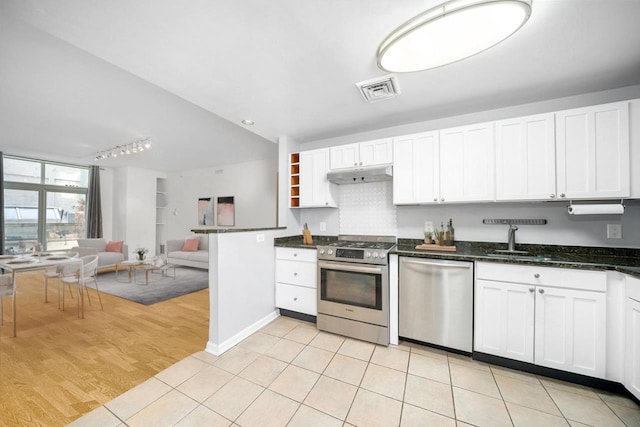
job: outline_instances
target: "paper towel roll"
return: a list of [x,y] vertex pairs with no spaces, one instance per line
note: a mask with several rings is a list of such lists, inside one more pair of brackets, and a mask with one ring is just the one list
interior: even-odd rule
[[568,210],[569,214],[574,215],[588,215],[619,214],[624,214],[624,205],[620,204],[581,204],[577,205],[569,205]]

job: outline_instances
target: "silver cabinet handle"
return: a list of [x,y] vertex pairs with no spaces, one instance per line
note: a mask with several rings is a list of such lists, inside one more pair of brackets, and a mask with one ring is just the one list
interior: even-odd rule
[[563,194],[562,192],[560,195],[561,198],[564,198],[565,196],[564,192]]
[[296,301],[299,299],[296,297],[294,297],[293,300]]
[[296,253],[294,253],[293,256],[296,257],[299,255]]
[[539,278],[540,276],[540,274],[539,273],[535,273],[534,276],[535,278]]
[[556,195],[552,193],[551,195],[550,193],[550,198],[552,198],[552,199],[556,197]]
[[357,166],[357,162],[354,162],[354,166]]
[[363,162],[360,162],[359,165],[363,165]]
[[436,198],[434,198],[433,201],[436,202],[439,200]]
[[529,292],[531,293],[535,292],[535,288],[529,288]]
[[542,294],[544,294],[544,289],[539,289],[539,293]]
[[299,274],[296,272],[295,271],[293,275],[296,276]]
[[445,198],[441,198],[440,201],[444,202],[445,200]]

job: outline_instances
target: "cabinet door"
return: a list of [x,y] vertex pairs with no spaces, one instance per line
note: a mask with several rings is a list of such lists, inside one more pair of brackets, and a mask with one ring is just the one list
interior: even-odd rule
[[330,147],[330,168],[331,170],[347,168],[352,168],[358,166],[359,160],[359,144],[355,143],[356,144],[351,144],[333,147]]
[[477,280],[475,291],[475,338],[474,351],[481,352],[530,363],[534,362],[534,287],[524,285],[484,280]]
[[640,399],[640,302],[627,297],[626,310],[626,339],[625,364],[626,366],[624,384],[629,391],[637,398]]
[[535,320],[535,363],[539,365],[604,379],[605,372],[606,340],[606,294],[602,292],[596,292],[545,287],[536,287]]
[[548,200],[556,198],[555,132],[553,113],[500,121],[496,123],[496,200]]
[[394,149],[393,160],[393,194],[394,204],[413,204],[432,203],[438,201],[439,179],[438,142],[440,137],[437,131],[394,139]]
[[468,126],[440,131],[440,202],[466,201],[493,201],[495,197],[494,182],[494,156],[493,123],[486,123]]
[[326,175],[329,169],[329,154],[328,149],[320,149],[300,152],[300,207],[333,207],[337,206],[334,194],[334,185],[327,180]]
[[385,164],[391,164],[393,159],[393,142],[392,138],[385,138],[387,139],[382,139],[364,142],[360,143],[359,150],[359,166],[369,166]]
[[629,105],[628,101],[565,111],[556,113],[557,185],[559,196],[570,199],[611,197],[613,198],[628,197],[630,193]]

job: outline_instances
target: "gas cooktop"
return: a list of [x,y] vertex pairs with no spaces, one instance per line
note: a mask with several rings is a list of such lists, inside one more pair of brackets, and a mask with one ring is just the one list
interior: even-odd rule
[[339,240],[322,246],[318,246],[318,259],[323,260],[341,261],[353,263],[357,262],[369,264],[375,264],[384,265],[388,264],[388,252],[396,246],[395,237],[389,236],[340,236]]

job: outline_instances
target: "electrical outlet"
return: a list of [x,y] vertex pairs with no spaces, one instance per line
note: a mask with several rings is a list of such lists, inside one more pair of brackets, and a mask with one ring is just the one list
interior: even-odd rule
[[425,226],[424,231],[427,232],[433,233],[434,232],[433,225],[433,221],[425,221]]
[[326,226],[326,222],[320,222],[319,227],[321,232],[324,231],[326,232],[327,228]]
[[263,234],[257,234],[256,237],[256,242],[264,242],[265,240],[265,235]]
[[607,238],[610,239],[622,239],[622,224],[607,224]]

